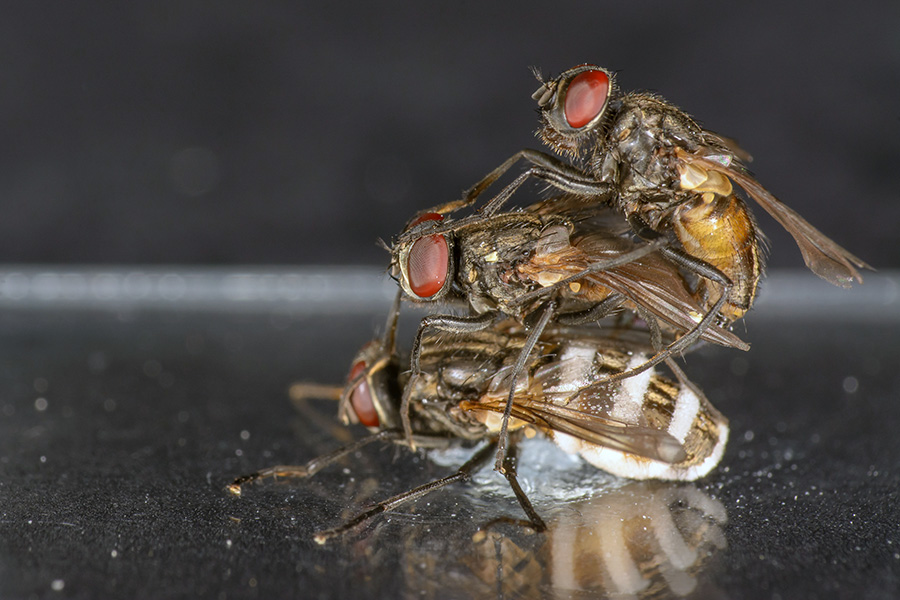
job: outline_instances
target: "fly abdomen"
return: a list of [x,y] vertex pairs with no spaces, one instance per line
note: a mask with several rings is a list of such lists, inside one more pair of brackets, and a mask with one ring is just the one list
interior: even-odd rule
[[[623,431],[630,431],[635,440],[639,440],[645,435],[644,428],[665,433],[681,447],[677,459],[673,461],[663,460],[665,453],[658,459],[622,450],[612,445],[601,445],[560,432],[553,432],[553,440],[566,451],[578,454],[592,465],[619,476],[635,479],[656,479],[690,481],[706,476],[718,463],[724,453],[729,431],[727,419],[712,406],[707,399],[688,386],[670,380],[651,371],[647,371],[623,381],[611,395],[612,405],[609,409],[609,416],[623,425]],[[587,410],[599,400],[605,403],[610,399],[585,396],[579,399],[579,409]],[[631,362],[642,362],[645,357],[636,355]]]
[[[752,305],[763,270],[760,236],[753,218],[743,201],[732,193],[726,196],[706,192],[695,196],[677,208],[673,220],[673,231],[687,252],[714,267],[724,274],[733,284],[725,304],[720,312],[729,322],[741,318]],[[706,300],[707,308],[715,304],[721,293],[721,287],[713,281],[703,279],[701,283],[702,289],[701,294]]]

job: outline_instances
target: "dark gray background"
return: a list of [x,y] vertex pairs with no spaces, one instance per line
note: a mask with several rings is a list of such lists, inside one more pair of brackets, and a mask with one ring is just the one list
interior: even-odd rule
[[[416,209],[452,198],[521,146],[537,147],[531,65],[553,74],[582,62],[595,62],[619,71],[622,88],[654,88],[711,127],[736,138],[757,158],[752,167],[766,186],[825,232],[879,268],[900,266],[894,232],[900,216],[895,173],[900,151],[900,5],[894,1],[858,3],[711,2],[455,3],[412,8],[392,5],[173,0],[109,4],[102,10],[77,3],[28,2],[7,9],[0,25],[0,263],[340,263],[383,264],[386,257],[374,244],[376,237],[389,239]],[[767,216],[761,223],[774,242],[772,266],[800,266],[799,251]]]

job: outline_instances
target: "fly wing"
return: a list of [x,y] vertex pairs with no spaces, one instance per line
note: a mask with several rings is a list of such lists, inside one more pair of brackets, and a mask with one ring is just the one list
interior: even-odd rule
[[704,130],[703,134],[706,139],[706,145],[714,147],[718,145],[725,149],[738,159],[745,163],[752,162],[753,158],[745,149],[741,147],[737,140],[709,130]]
[[[700,306],[690,292],[677,267],[655,252],[633,262],[589,275],[588,279],[594,283],[622,293],[634,303],[643,307],[667,323],[682,331],[690,331],[704,314],[705,309]],[[573,241],[575,246],[600,263],[609,252],[611,240],[603,235],[588,234]],[[748,345],[734,334],[720,327],[711,326],[703,332],[703,339],[722,345],[746,350]]]
[[855,267],[873,269],[869,265],[837,244],[809,223],[795,211],[777,199],[744,170],[739,165],[722,163],[714,159],[683,152],[677,152],[680,159],[701,166],[706,169],[719,172],[730,178],[742,188],[792,235],[801,251],[806,265],[817,275],[835,285],[846,288],[851,286],[853,279],[862,284],[863,278]]
[[[542,216],[564,215],[574,231],[557,226],[557,234],[549,235],[551,227],[546,229],[545,243],[539,244],[537,250],[529,260],[519,265],[520,271],[543,285],[548,285],[542,280],[553,281],[549,274],[572,276],[595,265],[603,265],[636,249],[634,242],[629,239],[630,228],[621,216],[607,207],[571,195],[549,199],[529,207],[529,211]],[[595,285],[623,294],[633,303],[646,309],[679,331],[685,332],[693,330],[706,311],[695,299],[678,267],[655,251],[629,263],[596,271],[583,278]],[[745,350],[750,347],[734,334],[720,327],[711,326],[703,330],[702,338],[716,344]]]
[[[607,412],[596,406],[589,412],[529,397],[517,392],[512,409],[512,416],[548,431],[563,433],[592,444],[667,463],[674,464],[686,460],[687,456],[681,443],[667,432],[647,426],[628,424],[612,417]],[[488,411],[503,414],[505,399],[485,399],[478,402],[463,401],[460,406],[465,411]]]
[[551,197],[527,207],[528,212],[542,216],[563,216],[566,220],[575,224],[575,229],[579,231],[603,231],[609,236],[615,236],[619,237],[631,234],[631,227],[619,212],[600,202],[595,199],[586,200],[584,196],[569,195]]

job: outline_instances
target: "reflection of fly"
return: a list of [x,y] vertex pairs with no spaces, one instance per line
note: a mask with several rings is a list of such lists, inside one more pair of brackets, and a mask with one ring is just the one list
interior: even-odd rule
[[535,176],[583,199],[608,203],[623,213],[637,234],[649,239],[666,238],[673,246],[662,250],[673,260],[703,278],[699,290],[708,309],[719,312],[729,322],[742,317],[753,302],[763,269],[762,237],[746,204],[734,191],[734,183],[773,216],[794,237],[809,268],[827,281],[845,287],[862,278],[855,267],[871,268],[825,236],[795,212],[772,196],[740,164],[751,158],[732,141],[701,128],[691,117],[656,95],[645,93],[620,93],[610,72],[594,65],[580,65],[549,81],[544,81],[534,96],[540,106],[541,126],[537,134],[551,149],[578,162],[583,170],[576,169],[547,154],[530,150],[517,153],[472,189],[466,201],[454,204],[454,209],[469,202],[522,157],[535,164],[493,202],[502,202],[526,177]]
[[[429,581],[441,581],[445,585],[436,589],[445,592],[432,597],[448,597],[447,590],[457,591],[461,582],[474,592],[460,597],[481,598],[490,596],[488,590],[503,590],[496,597],[511,598],[576,597],[645,599],[676,598],[691,595],[709,576],[704,571],[717,551],[727,546],[723,529],[728,519],[723,504],[692,485],[644,481],[630,483],[620,488],[569,502],[556,515],[548,516],[548,534],[534,550],[523,538],[517,546],[513,537],[491,532],[476,534],[470,546],[445,555],[460,558],[475,575],[463,579],[445,562],[418,560],[415,565],[433,565],[412,582],[422,587]],[[454,577],[444,575],[449,570]]]
[[[672,353],[684,350],[696,336],[724,345],[747,349],[737,337],[721,327],[709,326],[714,315],[699,304],[677,266],[665,258],[654,245],[636,245],[619,230],[609,210],[599,206],[575,205],[568,199],[552,199],[520,212],[481,215],[440,224],[423,235],[405,235],[426,228],[430,222],[443,221],[441,213],[426,213],[414,220],[392,249],[392,271],[407,296],[414,301],[465,300],[477,314],[469,318],[433,314],[422,321],[412,350],[412,373],[421,374],[420,355],[423,334],[430,328],[460,333],[488,328],[501,313],[523,321],[531,312],[541,314],[527,341],[522,346],[518,364],[522,365],[550,319],[569,325],[596,321],[619,307],[628,307],[650,323],[655,356],[621,371],[616,378],[632,375],[667,359]],[[663,350],[658,324],[682,336]],[[407,387],[401,412],[405,431],[411,432],[406,409],[411,386]],[[507,429],[501,427],[497,469],[501,469]],[[511,391],[503,421],[509,418],[513,400]],[[513,370],[511,390],[520,371]]]
[[695,591],[703,569],[716,549],[726,547],[723,527],[728,519],[723,504],[691,485],[654,482],[633,482],[616,491],[579,503],[577,514],[553,529],[546,545],[553,559],[549,587],[565,590],[602,591],[609,598],[648,598],[681,597]]
[[[356,575],[359,580],[379,581],[376,575],[388,568],[397,570],[404,576],[400,589],[413,591],[420,600],[442,600],[448,598],[611,598],[637,600],[709,596],[710,579],[716,572],[708,570],[719,550],[727,547],[724,528],[729,518],[723,504],[692,484],[652,481],[637,481],[608,487],[584,498],[574,498],[546,508],[547,534],[539,537],[516,531],[473,531],[469,524],[438,518],[400,522],[388,530],[378,531],[352,547],[354,557],[365,557],[363,572]],[[365,591],[373,598],[386,595],[371,587]]]
[[[620,372],[645,358],[646,344],[635,341],[642,333],[631,329],[587,330],[551,327],[541,339],[529,359],[513,396],[511,429],[529,437],[542,432],[566,451],[578,454],[589,463],[620,476],[637,479],[694,480],[707,474],[720,461],[728,435],[727,420],[692,386],[679,384],[649,371],[624,381],[598,386],[597,377]],[[237,479],[228,489],[238,495],[243,484],[267,476],[306,476],[374,440],[388,440],[403,444],[407,441],[400,428],[400,388],[406,385],[410,401],[410,420],[416,444],[425,447],[445,446],[451,439],[490,440],[455,474],[400,494],[366,511],[337,528],[316,534],[319,543],[342,533],[376,515],[453,482],[466,479],[494,451],[514,364],[526,339],[516,323],[508,320],[491,329],[458,335],[434,334],[424,336],[421,357],[424,373],[411,381],[401,373],[394,343],[399,302],[395,305],[384,340],[367,344],[354,361],[347,385],[334,395],[340,397],[340,416],[345,423],[363,423],[374,435],[303,466],[277,466]],[[508,456],[504,473],[535,530],[545,527],[520,487]]]

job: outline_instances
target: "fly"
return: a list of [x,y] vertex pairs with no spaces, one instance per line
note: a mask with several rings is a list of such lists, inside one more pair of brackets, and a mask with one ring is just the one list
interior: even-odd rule
[[[559,447],[610,473],[633,479],[695,480],[709,473],[722,457],[729,432],[727,421],[692,384],[675,382],[649,370],[627,381],[597,385],[598,375],[619,373],[647,356],[646,333],[633,329],[575,329],[554,325],[547,329],[530,354],[514,390],[510,426],[514,438],[542,434],[553,440]],[[400,369],[402,362],[394,346],[399,306],[398,295],[384,337],[365,346],[353,361],[347,384],[333,395],[339,399],[339,415],[344,424],[359,423],[367,427],[373,435],[301,466],[276,466],[236,479],[228,489],[239,496],[244,485],[268,476],[306,477],[374,441],[387,441],[410,446],[401,424],[401,388],[409,398],[409,420],[417,447],[442,447],[456,439],[475,443],[488,440],[456,473],[402,493],[377,504],[335,528],[319,532],[314,537],[319,544],[340,535],[382,513],[455,482],[465,480],[491,456],[497,443],[509,388],[521,351],[528,337],[517,322],[508,319],[488,329],[449,336],[431,331],[423,337],[420,357],[423,373],[414,379]],[[503,472],[533,528],[541,531],[546,526],[519,485],[509,454]]]
[[823,234],[764,188],[742,165],[752,158],[732,140],[702,128],[690,116],[657,95],[640,92],[623,93],[617,88],[613,73],[601,67],[585,63],[545,82],[533,95],[540,109],[540,127],[536,135],[555,153],[572,160],[576,167],[548,154],[530,149],[518,152],[473,187],[464,199],[446,206],[454,210],[469,204],[521,158],[533,164],[485,208],[495,212],[527,177],[537,177],[583,201],[607,204],[622,214],[635,232],[646,240],[665,239],[670,243],[659,252],[699,277],[698,292],[707,310],[720,314],[725,325],[744,316],[753,304],[764,269],[764,239],[749,208],[735,190],[739,188],[761,206],[793,236],[809,269],[832,284],[848,288],[854,280],[863,283],[857,268],[872,268]]
[[[523,211],[476,215],[452,222],[439,212],[427,212],[414,219],[391,248],[393,274],[407,297],[415,302],[455,301],[472,307],[474,316],[430,315],[421,321],[411,353],[411,367],[414,378],[423,372],[420,357],[423,336],[429,328],[458,333],[488,329],[502,314],[532,324],[531,334],[525,341],[512,380],[503,423],[508,423],[513,404],[512,390],[533,346],[551,321],[568,326],[594,322],[623,307],[632,310],[649,323],[655,355],[611,377],[620,380],[666,360],[673,371],[679,368],[668,358],[701,338],[726,346],[748,349],[745,343],[724,328],[712,325],[715,313],[704,309],[676,264],[664,257],[662,244],[634,244],[607,207],[572,203],[572,199],[561,198],[544,201]],[[496,468],[502,470],[508,424],[501,427]],[[659,324],[665,329],[683,335],[663,349]],[[408,438],[412,430],[408,417],[409,401],[405,394],[400,415]]]

